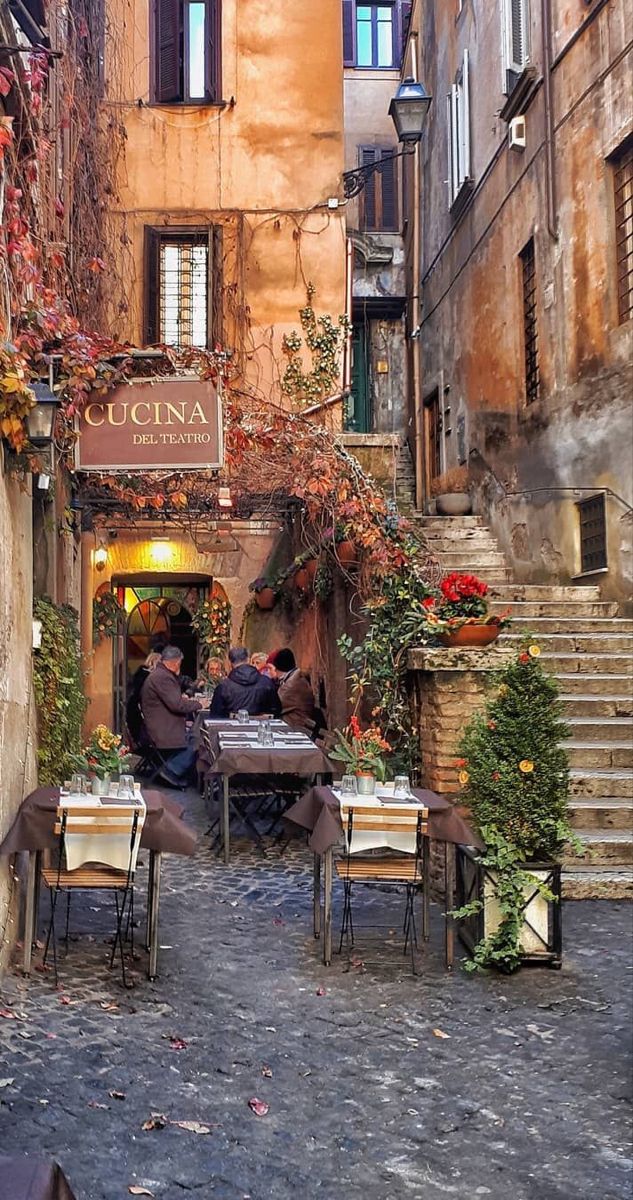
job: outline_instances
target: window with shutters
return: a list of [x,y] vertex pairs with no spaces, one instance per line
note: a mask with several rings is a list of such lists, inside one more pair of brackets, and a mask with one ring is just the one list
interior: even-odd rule
[[220,69],[221,0],[153,0],[152,15],[153,26],[151,43],[153,51],[152,72],[152,98],[155,103],[175,103],[194,104],[217,103],[221,98]]
[[540,382],[536,290],[535,240],[531,238],[520,253],[523,313],[523,323],[526,403],[531,404],[540,398]]
[[220,246],[221,230],[214,228],[198,229],[194,228],[167,229],[146,228],[146,344],[163,344],[184,347],[208,348],[221,337],[217,307],[221,293],[218,276],[222,259]]
[[464,186],[471,183],[470,115],[469,108],[469,54],[466,48],[463,53],[462,65],[447,97],[448,163],[448,195],[449,208],[454,205]]
[[342,0],[344,65],[357,68],[390,69],[399,68],[408,31],[412,5],[411,0],[386,0],[381,4],[362,3],[357,0]]
[[507,94],[511,92],[522,73],[529,63],[529,0],[502,0],[504,89]]
[[613,173],[617,281],[618,315],[620,325],[633,317],[633,136],[624,143],[611,160]]
[[377,168],[367,179],[359,200],[359,228],[365,231],[374,231],[397,232],[399,228],[397,194],[397,160],[394,160],[394,148],[384,148],[372,146],[360,146],[359,151],[359,166],[367,166],[374,164],[380,164]]

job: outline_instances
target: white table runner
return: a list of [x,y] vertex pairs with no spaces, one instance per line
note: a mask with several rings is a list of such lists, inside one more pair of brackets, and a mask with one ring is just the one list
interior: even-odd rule
[[[130,860],[130,834],[126,832],[113,834],[97,834],[90,836],[90,825],[107,823],[108,817],[117,818],[117,804],[112,802],[103,804],[100,798],[90,797],[67,796],[61,795],[60,806],[72,813],[73,808],[94,809],[95,816],[74,817],[73,823],[76,829],[78,823],[87,832],[67,833],[65,839],[66,869],[72,872],[87,862],[99,863],[127,873]],[[135,870],[141,835],[146,815],[146,805],[143,799],[138,804],[139,817],[135,842],[132,857],[132,870]]]
[[[414,826],[400,833],[392,830],[352,830],[351,854],[363,853],[375,849],[388,848],[412,855],[416,853],[416,831]],[[411,808],[412,815],[425,806],[417,801],[382,799],[376,796],[366,797],[343,798],[339,792],[334,791],[340,804],[341,818],[343,826],[345,847],[347,847],[347,836],[349,812],[350,807],[369,812],[379,818],[383,816],[388,821],[389,810],[404,804]]]

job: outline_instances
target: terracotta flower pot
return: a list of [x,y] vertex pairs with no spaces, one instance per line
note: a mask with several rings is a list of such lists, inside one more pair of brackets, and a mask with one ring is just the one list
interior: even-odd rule
[[471,513],[472,507],[471,499],[468,493],[457,492],[441,494],[436,497],[436,510],[439,515],[456,516],[467,515]]
[[271,587],[266,587],[255,593],[255,600],[257,607],[261,610],[272,610],[274,606],[276,596],[274,591]]
[[468,624],[463,626],[455,632],[439,634],[439,640],[445,647],[484,647],[491,644],[498,638],[500,630],[497,624]]
[[293,578],[294,586],[299,590],[304,591],[308,589],[310,582],[310,578],[308,572],[305,568],[300,568],[295,574]]
[[319,558],[310,558],[305,564],[305,569],[308,575],[310,582],[314,581],[319,565]]
[[354,543],[350,540],[344,540],[335,545],[335,553],[339,561],[342,566],[353,566],[358,565],[358,558],[357,549]]

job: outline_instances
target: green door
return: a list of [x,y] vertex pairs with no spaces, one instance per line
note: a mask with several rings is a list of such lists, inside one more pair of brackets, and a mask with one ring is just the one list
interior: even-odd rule
[[345,424],[346,431],[364,433],[371,432],[370,394],[369,389],[367,343],[365,326],[361,324],[354,324],[352,332],[352,361],[351,394],[348,400]]

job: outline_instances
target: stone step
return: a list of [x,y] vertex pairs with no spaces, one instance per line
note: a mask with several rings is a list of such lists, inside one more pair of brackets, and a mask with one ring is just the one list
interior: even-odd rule
[[616,616],[618,609],[617,602],[597,601],[546,601],[542,600],[530,601],[515,601],[499,596],[497,586],[490,598],[490,610],[498,614],[504,612],[513,617],[529,624],[532,618],[565,619],[569,627],[575,626],[577,619],[597,618],[604,619]]
[[562,893],[565,900],[603,899],[608,900],[633,900],[633,868],[604,866],[567,866],[562,873]]
[[571,736],[573,740],[583,744],[587,742],[613,743],[622,743],[633,746],[633,717],[614,717],[602,715],[599,720],[596,716],[579,715],[568,718],[568,722],[572,731]]
[[581,863],[587,865],[606,864],[620,866],[633,864],[633,835],[627,830],[577,829],[576,834],[581,844],[581,849],[577,851],[571,846],[566,848],[562,863],[571,865]]
[[541,654],[541,662],[545,669],[554,674],[569,674],[580,673],[584,676],[591,674],[603,674],[628,675],[633,691],[633,654],[624,652],[604,653],[553,653],[546,652]]
[[473,528],[475,527],[486,528],[481,517],[476,515],[471,515],[459,517],[438,516],[434,515],[427,515],[416,511],[412,515],[412,519],[421,525],[423,529],[431,529],[445,527],[446,529]]
[[575,617],[569,620],[559,617],[530,617],[518,615],[513,618],[513,625],[510,631],[514,630],[520,634],[520,626],[525,623],[530,630],[538,634],[559,633],[575,635],[585,633],[592,634],[611,633],[615,635],[626,633],[633,633],[633,620],[614,617],[601,618],[597,617]]
[[585,602],[590,603],[600,601],[600,589],[595,586],[581,586],[577,587],[569,586],[512,583],[494,590],[494,598],[519,601],[523,600],[531,602],[541,601],[548,602],[568,601],[576,603]]
[[489,540],[480,539],[451,539],[443,537],[436,537],[424,534],[425,542],[433,552],[441,556],[449,557],[456,553],[470,555],[473,561],[478,561],[491,555],[499,556],[503,558],[496,543]]
[[[576,654],[582,657],[589,653],[606,654],[624,652],[633,655],[633,633],[619,633],[604,632],[595,634],[589,633],[577,633],[574,629],[564,633],[558,633],[530,630],[536,634],[540,648],[556,655],[563,653]],[[502,636],[503,643],[519,645],[526,634],[512,626]]]
[[633,768],[633,743],[627,742],[581,741],[574,739],[569,739],[562,743],[568,755],[570,766],[577,769]]
[[570,773],[570,795],[576,797],[600,799],[605,796],[624,798],[633,798],[633,771],[625,769],[598,769],[592,768],[589,772],[583,769],[571,768]]
[[[563,696],[573,696],[577,694],[585,696],[606,696],[612,699],[631,700],[631,680],[629,674],[603,673],[593,672],[555,673]],[[625,710],[613,715],[630,715],[629,710]]]
[[604,693],[600,694],[590,694],[585,691],[570,695],[563,687],[560,697],[563,705],[565,720],[572,721],[578,717],[583,717],[593,721],[605,718],[620,718],[633,716],[633,698],[629,696]]
[[615,829],[628,830],[633,836],[633,800],[627,798],[611,797],[604,797],[600,799],[589,799],[574,797],[569,804],[572,825],[576,830],[589,829]]
[[466,547],[484,545],[498,550],[498,543],[486,527],[468,527],[464,529],[451,529],[447,530],[442,527],[429,528],[425,526],[423,530],[424,536],[430,541],[441,543],[458,548],[462,545]]
[[437,551],[435,547],[430,547],[436,554],[447,571],[459,571],[477,575],[485,579],[487,578],[487,573],[492,573],[498,569],[506,570],[505,558],[498,551],[483,552],[466,550],[443,552]]

